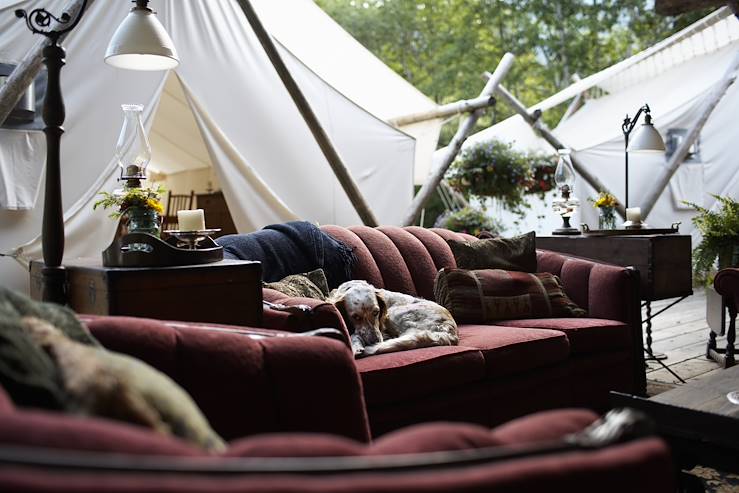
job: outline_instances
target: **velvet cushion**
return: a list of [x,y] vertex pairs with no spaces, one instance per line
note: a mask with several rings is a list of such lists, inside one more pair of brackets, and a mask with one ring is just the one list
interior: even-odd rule
[[243,438],[232,442],[225,455],[232,457],[334,457],[363,455],[366,445],[351,439],[334,435],[315,433],[272,433]]
[[475,270],[453,269],[442,269],[437,275],[434,291],[437,302],[448,309],[458,323],[483,323],[506,319],[561,317],[575,317],[584,316],[586,312],[580,308],[566,295],[558,278],[550,273],[537,273],[533,274],[495,269]]
[[454,346],[437,346],[393,353],[380,354],[372,357],[356,360],[356,366],[360,373],[363,383],[365,398],[368,404],[374,404],[403,401],[416,397],[433,394],[442,390],[482,380],[485,374],[485,362],[479,351],[473,348]]
[[324,301],[329,293],[328,283],[323,269],[318,269],[305,273],[290,275],[278,281],[269,283],[263,281],[263,287],[275,290],[289,297],[304,297],[317,299]]
[[411,426],[383,435],[366,452],[371,455],[402,454],[423,453],[471,449],[496,446],[501,443],[492,436],[489,429],[478,425],[463,423],[454,423],[439,422],[435,423],[425,423]]
[[598,415],[592,411],[584,409],[560,409],[549,411],[544,411],[513,420],[497,427],[492,432],[491,437],[501,444],[512,445],[551,441],[558,440],[569,434],[578,433],[598,419]]
[[501,321],[496,323],[512,327],[524,327],[534,329],[545,329],[559,331],[565,334],[569,342],[572,353],[577,354],[604,352],[627,349],[631,348],[631,331],[629,326],[623,322],[594,318],[546,318],[542,319],[526,319]]
[[570,353],[568,341],[563,333],[552,330],[538,330],[489,325],[469,325],[465,324],[458,327],[460,338],[459,347],[477,348],[485,358],[486,375],[490,377],[497,377],[508,375],[523,374],[533,369],[556,364],[567,360]]
[[81,344],[68,338],[51,324],[36,318],[28,317],[22,319],[23,327],[33,340],[50,355],[59,369],[65,391],[73,400],[79,412],[115,419],[145,426],[166,434],[170,433],[180,437],[209,451],[219,451],[225,449],[225,443],[215,433],[188,394],[167,376],[144,363],[129,356]]
[[497,269],[533,272],[537,271],[536,245],[535,241],[536,236],[534,231],[511,238],[493,238],[471,241],[447,240],[456,260],[457,267],[461,269]]

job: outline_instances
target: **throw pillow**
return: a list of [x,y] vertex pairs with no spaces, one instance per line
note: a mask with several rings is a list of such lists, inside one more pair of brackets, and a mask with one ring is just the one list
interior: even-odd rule
[[77,319],[74,313],[66,307],[50,303],[40,303],[4,287],[0,287],[0,383],[8,393],[16,405],[56,410],[69,410],[71,403],[62,386],[58,369],[48,355],[22,330],[20,321],[23,316],[30,316],[45,320],[60,328],[68,337],[81,343],[93,346],[100,345]]
[[269,283],[263,282],[263,287],[269,288],[280,292],[291,297],[302,297],[313,298],[325,301],[329,291],[327,280],[323,269],[317,269],[310,272],[300,274],[290,275],[278,281]]
[[537,267],[536,248],[536,235],[534,231],[511,238],[492,238],[470,241],[447,240],[455,259],[458,268],[471,270],[478,269],[498,269],[528,272],[535,272]]
[[442,269],[437,275],[434,287],[436,302],[449,309],[457,323],[483,323],[509,319],[562,317],[580,317],[586,315],[586,311],[577,306],[565,293],[558,277],[548,273],[528,273],[496,269],[476,270],[452,269]]
[[35,317],[23,317],[20,322],[23,328],[39,346],[49,354],[59,368],[64,389],[75,402],[78,412],[137,424],[177,436],[211,452],[225,451],[225,443],[211,428],[207,421],[189,395],[167,376],[146,364],[129,356],[82,344],[70,339],[48,322]]

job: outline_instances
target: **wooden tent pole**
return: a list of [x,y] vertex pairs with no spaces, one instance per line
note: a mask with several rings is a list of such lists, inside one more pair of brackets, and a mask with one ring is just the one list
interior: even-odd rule
[[[464,142],[472,131],[477,121],[483,113],[483,109],[477,109],[467,116],[460,124],[456,133],[452,139],[440,161],[414,198],[402,223],[405,227],[414,224],[423,207],[442,180],[445,173],[459,152]],[[502,58],[494,72],[488,80],[479,97],[491,97],[495,89],[511,68],[515,58],[513,54],[507,52]]]
[[[43,64],[43,52],[44,48],[51,45],[51,40],[41,36],[26,54],[7,79],[5,84],[0,87],[0,125],[5,122],[8,116],[39,72]],[[69,14],[71,19],[75,19],[85,0],[72,0],[63,11]],[[56,30],[61,26],[55,20],[49,29]],[[68,33],[63,33],[59,40],[60,44],[65,39]],[[87,0],[88,9],[96,0]]]
[[272,39],[264,27],[249,0],[237,0],[240,6],[262,46],[310,130],[338,180],[364,224],[373,227],[379,224],[346,166],[298,85],[287,68]]
[[679,167],[683,162],[691,146],[696,140],[711,114],[730,87],[736,80],[739,67],[739,53],[737,53],[721,81],[709,95],[699,117],[668,161],[662,172],[642,204],[642,217],[646,219],[662,193]]
[[388,123],[397,127],[423,121],[450,117],[460,113],[470,112],[492,106],[495,102],[495,98],[491,95],[465,100],[460,100],[456,102],[441,105],[431,110],[406,115],[388,120]]
[[[499,85],[496,92],[499,97],[505,101],[535,130],[540,133],[545,140],[556,149],[567,148],[547,127],[544,123],[539,121],[539,115],[533,116],[529,114],[527,108],[503,86]],[[575,155],[571,155],[571,160],[575,169],[591,187],[600,192],[608,192],[608,188],[595,176],[586,169]],[[625,217],[625,211],[623,205],[619,204],[616,209],[622,217]]]

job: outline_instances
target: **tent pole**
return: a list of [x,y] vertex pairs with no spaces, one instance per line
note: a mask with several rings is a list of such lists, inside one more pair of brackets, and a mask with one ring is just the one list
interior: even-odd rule
[[646,218],[655,205],[658,199],[685,158],[690,148],[696,140],[711,114],[730,87],[735,82],[739,68],[739,53],[737,53],[721,81],[709,95],[698,119],[670,158],[658,179],[642,204],[642,217]]
[[410,124],[429,120],[445,118],[456,115],[460,113],[470,112],[488,107],[494,105],[495,101],[494,97],[490,95],[477,97],[473,99],[463,100],[439,106],[431,110],[411,114],[402,116],[388,120],[391,125],[398,127]]
[[[405,226],[414,224],[421,210],[441,181],[445,173],[459,152],[464,142],[472,131],[477,121],[483,113],[483,109],[477,109],[465,118],[460,124],[456,133],[452,139],[439,163],[414,198],[402,223]],[[497,86],[511,68],[515,57],[510,53],[505,53],[494,72],[488,80],[479,97],[488,97],[492,96]]]
[[[0,126],[4,122],[23,94],[37,75],[43,64],[43,52],[44,48],[53,44],[49,38],[41,37],[31,48],[16,67],[8,78],[5,84],[0,87]],[[63,11],[68,13],[72,19],[76,17],[85,0],[72,0]],[[49,28],[53,30],[61,27],[55,20]],[[96,0],[87,0],[88,9]],[[59,39],[60,44],[68,33],[63,33]]]
[[[583,101],[585,92],[579,92],[575,97],[568,106],[565,112],[558,123],[560,124],[566,120],[580,108],[584,103]],[[572,78],[573,84],[581,80],[580,76],[576,72]]]
[[[535,116],[529,114],[527,108],[503,86],[499,85],[497,88],[497,95],[507,102],[535,131],[538,131],[545,140],[556,149],[567,148],[546,126],[544,123],[539,121],[539,115]],[[591,187],[600,192],[608,192],[607,187],[595,176],[586,169],[575,155],[571,155],[572,163],[575,169]],[[625,210],[623,204],[617,204],[617,210],[622,217],[625,217]]]
[[264,27],[249,0],[238,0],[238,3],[250,24],[254,32],[310,130],[338,180],[364,224],[373,227],[379,224],[350,173],[328,135],[323,128],[313,110],[283,61],[271,37]]

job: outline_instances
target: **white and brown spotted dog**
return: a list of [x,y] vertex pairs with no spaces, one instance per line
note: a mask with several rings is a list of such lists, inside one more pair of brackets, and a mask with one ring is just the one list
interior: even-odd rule
[[437,303],[405,294],[376,288],[367,282],[360,280],[353,280],[344,283],[332,291],[327,301],[334,304],[338,308],[353,331],[351,342],[355,356],[359,357],[424,347],[458,344],[457,326],[449,311]]

